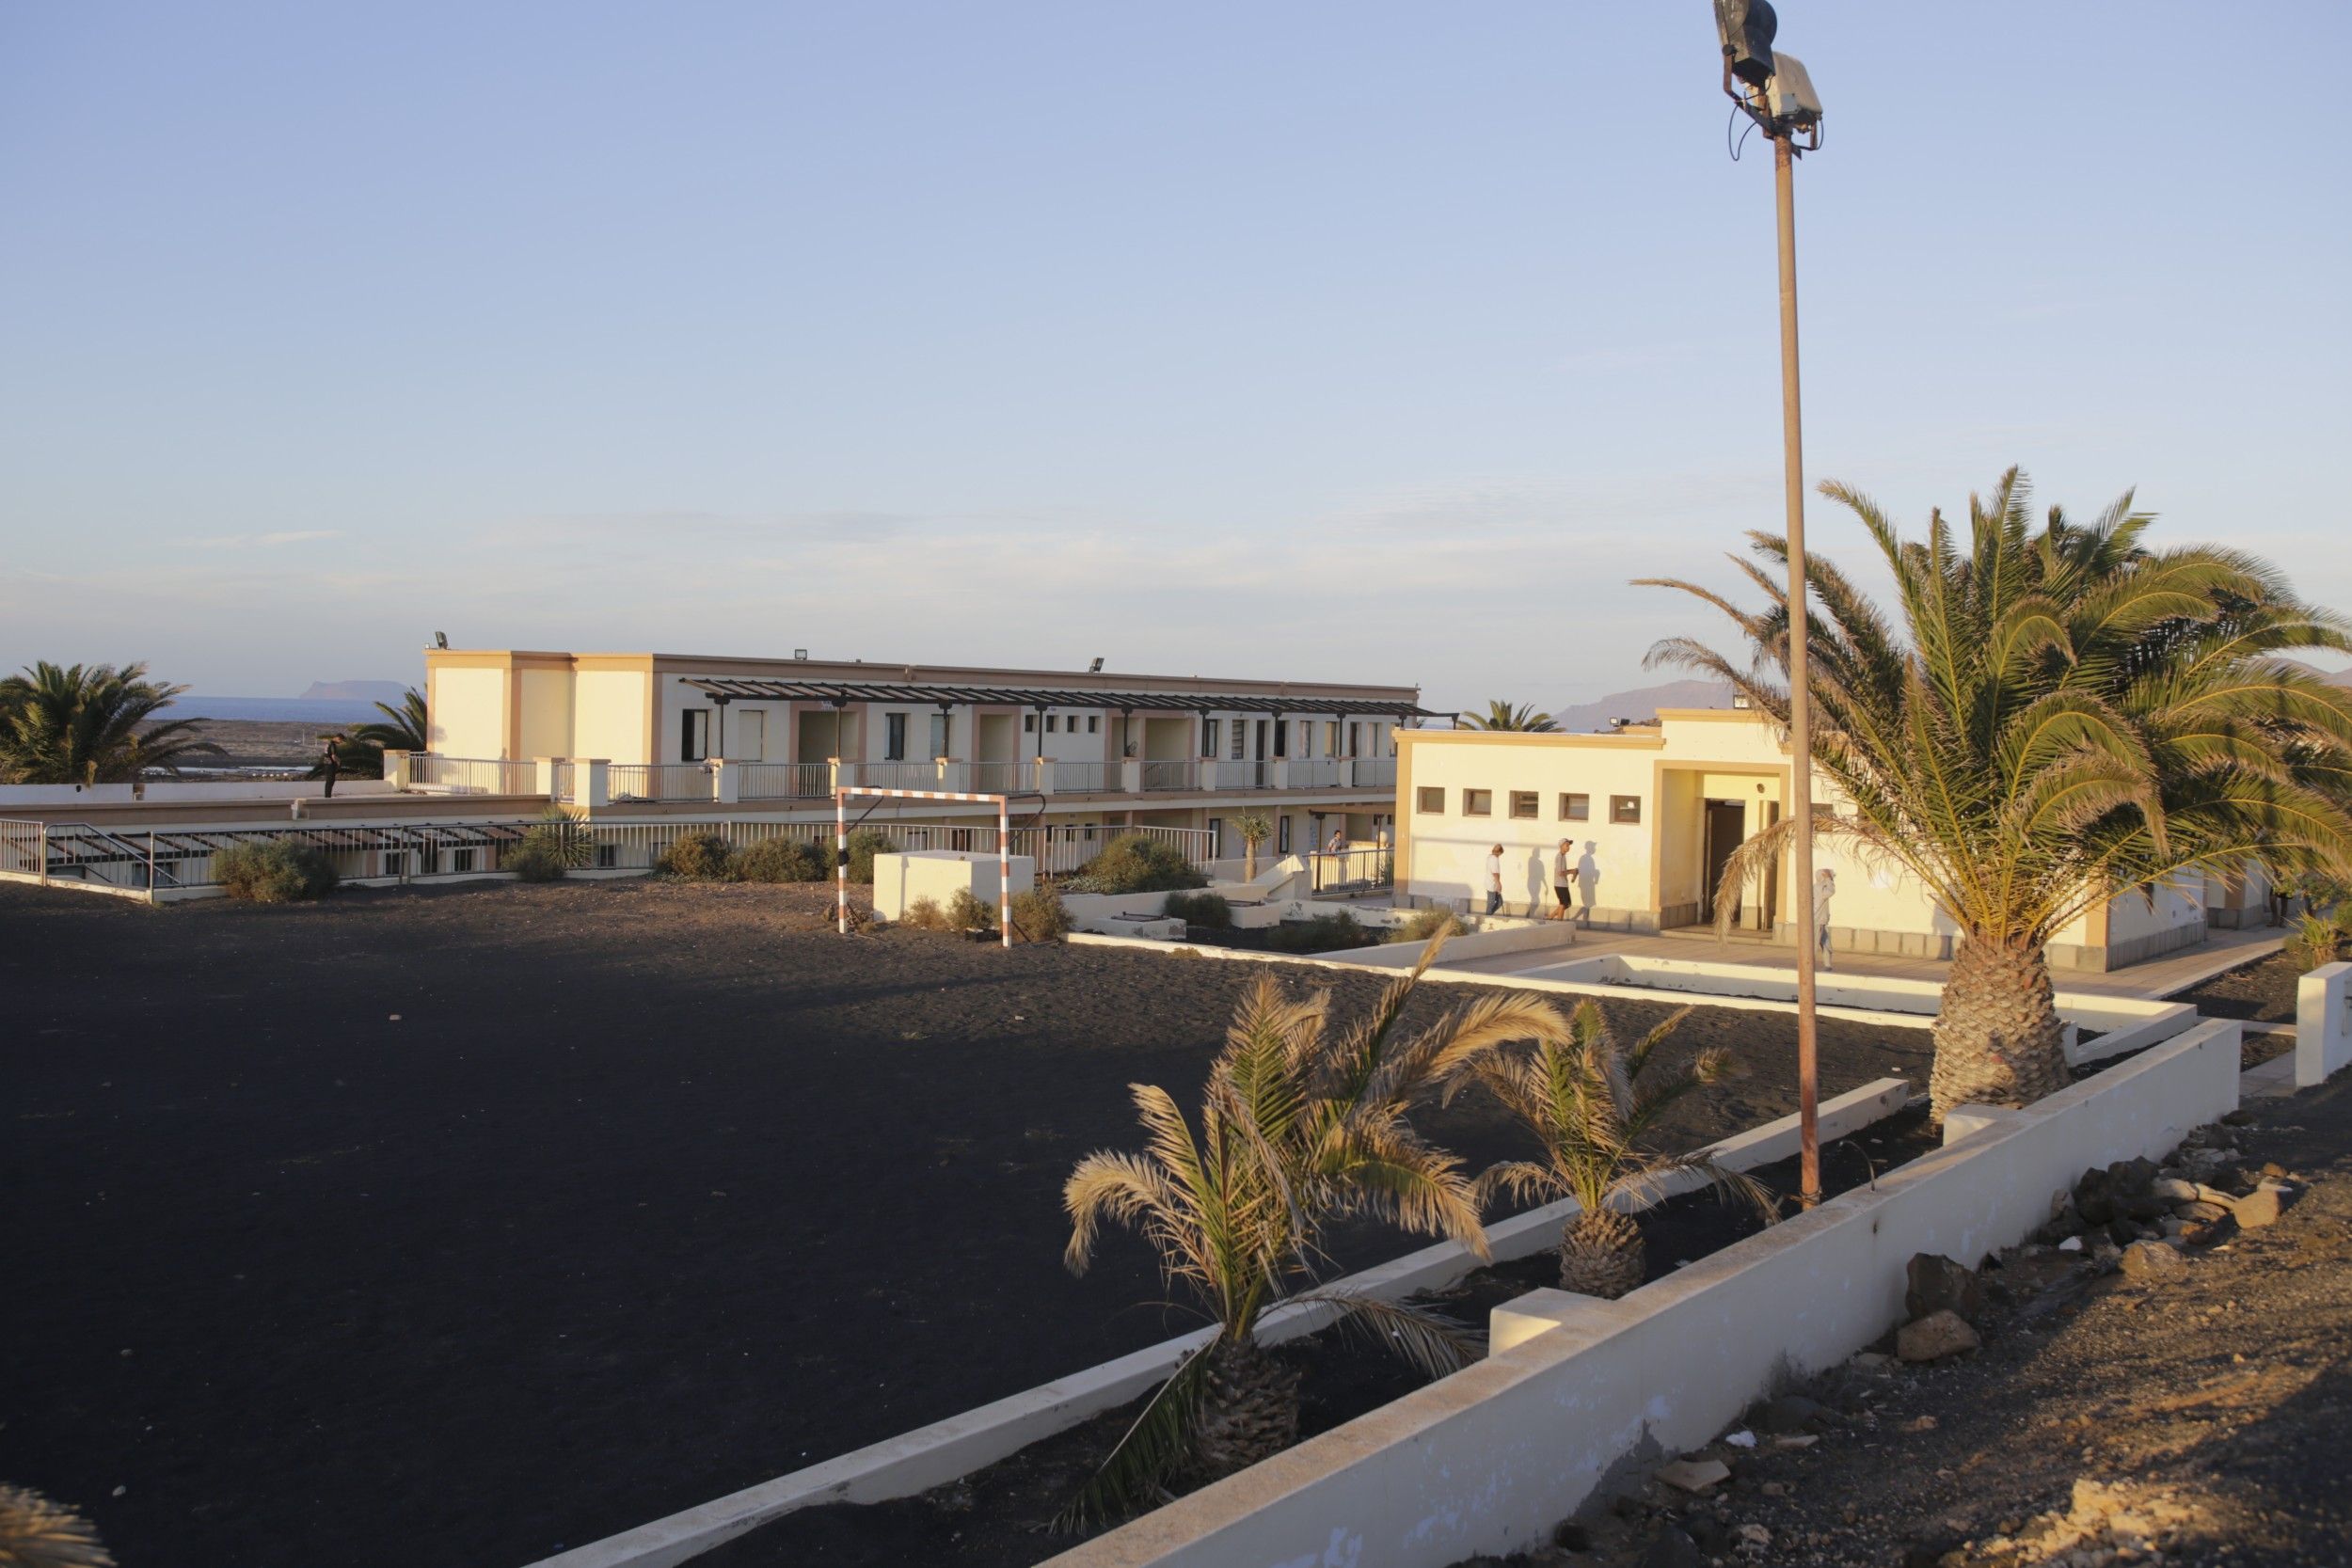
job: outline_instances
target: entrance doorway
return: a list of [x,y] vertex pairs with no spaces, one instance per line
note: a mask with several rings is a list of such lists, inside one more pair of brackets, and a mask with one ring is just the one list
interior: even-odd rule
[[[1704,800],[1704,869],[1701,923],[1712,923],[1725,865],[1746,836],[1746,807],[1743,801],[1710,799]],[[1736,907],[1732,924],[1740,926],[1744,910]]]

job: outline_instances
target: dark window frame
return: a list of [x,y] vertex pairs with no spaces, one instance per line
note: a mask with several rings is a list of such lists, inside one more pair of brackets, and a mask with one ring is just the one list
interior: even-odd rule
[[[1508,792],[1507,806],[1509,819],[1517,820],[1538,820],[1540,810],[1540,792],[1533,790],[1513,790]],[[1525,809],[1520,809],[1523,801]]]
[[682,762],[690,763],[707,761],[708,755],[710,709],[706,706],[681,709],[680,750]]
[[1610,822],[1613,825],[1638,825],[1642,820],[1642,797],[1635,795],[1613,795],[1610,799]]
[[[1492,790],[1465,787],[1462,790],[1462,816],[1467,816],[1492,817]],[[1483,806],[1476,803],[1482,797],[1485,802]]]
[[[1444,815],[1446,792],[1442,786],[1418,786],[1416,790],[1416,815]],[[1434,798],[1435,804],[1430,803]]]
[[1590,817],[1590,794],[1581,792],[1559,792],[1559,821],[1588,821]]

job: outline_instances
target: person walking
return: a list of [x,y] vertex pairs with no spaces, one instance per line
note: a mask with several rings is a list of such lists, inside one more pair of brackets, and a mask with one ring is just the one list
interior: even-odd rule
[[1554,861],[1552,879],[1557,904],[1550,919],[1565,921],[1572,918],[1572,896],[1576,877],[1574,840],[1564,839],[1559,841]]
[[323,738],[323,749],[319,763],[319,772],[324,781],[323,798],[331,799],[334,786],[341,769],[339,746],[344,737],[340,735],[330,735]]
[[1490,916],[1499,913],[1502,903],[1502,870],[1504,848],[1499,842],[1492,847],[1486,858],[1486,870],[1487,885],[1486,913]]
[[1831,906],[1836,888],[1835,872],[1825,866],[1816,873],[1813,908],[1817,966],[1820,971],[1834,971],[1831,938]]

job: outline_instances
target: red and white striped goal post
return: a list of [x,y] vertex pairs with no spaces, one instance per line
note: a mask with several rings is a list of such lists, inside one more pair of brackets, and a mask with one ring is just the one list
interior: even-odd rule
[[1013,944],[1009,913],[1009,798],[1006,795],[861,786],[835,786],[837,929],[840,934],[848,934],[848,868],[846,803],[850,796],[969,802],[993,802],[997,807],[999,879],[998,910],[1001,945],[1008,949]]

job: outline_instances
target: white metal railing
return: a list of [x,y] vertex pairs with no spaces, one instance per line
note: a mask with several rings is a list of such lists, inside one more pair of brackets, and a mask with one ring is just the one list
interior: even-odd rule
[[1121,764],[1103,761],[1057,761],[1051,763],[1052,788],[1057,793],[1101,793],[1113,791],[1120,787]]
[[1289,762],[1286,779],[1290,788],[1321,788],[1339,787],[1343,783],[1341,758],[1298,758]]
[[966,765],[968,783],[965,788],[974,793],[1009,793],[1028,789],[1028,765],[1017,762],[975,762]]
[[47,865],[46,823],[36,820],[0,819],[0,872],[23,876],[40,876],[45,874]]
[[1217,762],[1216,773],[1216,784],[1220,789],[1265,789],[1271,786],[1271,763],[1262,760],[1226,760]]
[[742,765],[739,798],[745,800],[787,799],[830,799],[832,794],[832,766],[827,763],[750,763]]
[[1343,850],[1318,850],[1308,856],[1312,892],[1359,890],[1391,885],[1393,877],[1392,849],[1379,847],[1352,846]]
[[941,771],[936,761],[893,761],[845,763],[842,768],[841,784],[878,788],[937,789],[945,787],[940,781]]
[[1395,758],[1357,757],[1350,762],[1351,784],[1358,788],[1393,788],[1397,777],[1397,763]]
[[714,794],[710,769],[706,763],[663,764],[613,764],[610,765],[608,776],[610,797],[613,802],[710,800]]
[[550,760],[548,777],[550,800],[570,802],[575,800],[575,768],[570,758],[559,758]]
[[1141,788],[1147,792],[1181,791],[1193,790],[1199,788],[1199,768],[1197,759],[1146,759],[1141,765]]
[[528,795],[539,793],[536,763],[527,760],[468,758],[424,752],[411,755],[411,788],[438,790],[451,793]]

